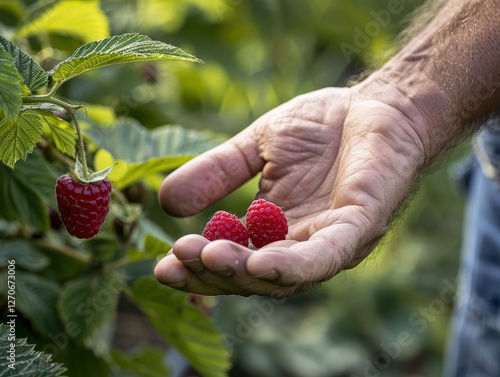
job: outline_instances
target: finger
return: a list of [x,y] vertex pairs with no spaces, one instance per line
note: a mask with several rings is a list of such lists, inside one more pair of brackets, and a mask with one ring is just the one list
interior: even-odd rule
[[213,149],[198,156],[167,176],[161,185],[158,196],[161,206],[169,213],[176,216],[188,216],[199,212],[228,194],[257,174],[262,169],[264,162],[260,157],[257,142],[253,133],[255,128],[251,126],[239,134]]
[[161,259],[155,267],[154,273],[159,282],[172,288],[187,292],[195,293],[205,295],[221,295],[226,293],[216,288],[206,284],[202,281],[183,263],[178,260],[172,253]]
[[[283,292],[289,292],[291,287],[282,287],[271,282],[249,275],[246,268],[247,258],[256,252],[236,243],[226,240],[218,240],[210,242],[201,236],[195,235],[189,235],[181,238],[174,244],[173,251],[178,260],[184,264],[196,276],[199,281],[208,286],[214,287],[225,294],[236,294],[246,296],[252,294],[256,294],[275,297],[287,295]],[[192,286],[198,291],[202,289],[191,280]]]

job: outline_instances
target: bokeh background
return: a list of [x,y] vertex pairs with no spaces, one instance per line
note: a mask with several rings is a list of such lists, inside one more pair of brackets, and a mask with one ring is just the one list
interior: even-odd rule
[[[352,78],[387,58],[387,52],[394,49],[395,39],[408,23],[409,16],[422,1],[362,0],[345,1],[335,0],[102,0],[100,5],[110,20],[111,34],[138,32],[180,47],[205,61],[205,65],[151,63],[138,65],[123,65],[95,71],[72,81],[62,89],[69,98],[113,108],[117,114],[136,118],[150,129],[165,124],[180,124],[188,128],[210,130],[230,136],[236,134],[263,113],[299,94],[328,86],[344,86]],[[421,186],[398,223],[375,252],[355,270],[345,272],[310,292],[280,301],[258,298],[224,297],[210,302],[211,310],[232,354],[234,365],[230,375],[244,377],[438,376],[441,370],[455,293],[459,288],[456,281],[460,252],[464,197],[455,179],[461,163],[468,156],[469,146],[465,145],[449,155],[438,168],[424,177]],[[189,233],[199,233],[212,212],[223,209],[241,216],[257,192],[258,177],[203,213],[187,219],[170,218],[160,210],[154,196],[149,197],[148,213],[176,237]],[[59,51],[72,51],[79,43],[72,45],[65,39]],[[4,22],[17,15],[3,13]],[[52,36],[52,43],[58,45],[57,36]]]

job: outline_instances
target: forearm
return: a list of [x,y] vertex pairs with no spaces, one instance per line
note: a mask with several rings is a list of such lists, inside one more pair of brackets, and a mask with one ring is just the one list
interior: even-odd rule
[[500,105],[498,88],[500,84],[500,29],[497,24],[500,17],[500,0],[452,0],[447,3],[430,23],[382,68],[374,73],[357,86],[361,93],[383,100],[401,110],[413,126],[423,145],[427,164],[443,150],[461,140],[475,130],[475,125]]

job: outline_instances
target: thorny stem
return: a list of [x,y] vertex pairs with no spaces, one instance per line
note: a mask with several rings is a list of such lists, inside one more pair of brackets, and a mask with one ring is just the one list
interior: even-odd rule
[[28,104],[31,103],[51,103],[59,106],[65,109],[70,115],[73,121],[76,130],[78,141],[78,155],[80,159],[83,169],[84,178],[88,180],[89,174],[82,133],[75,110],[76,110],[84,106],[80,105],[74,105],[58,99],[53,97],[53,95],[58,88],[60,84],[56,83],[52,89],[46,94],[42,95],[34,95],[22,97],[24,103]]

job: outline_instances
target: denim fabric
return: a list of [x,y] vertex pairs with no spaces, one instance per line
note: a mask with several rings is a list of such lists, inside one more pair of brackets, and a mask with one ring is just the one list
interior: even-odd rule
[[464,289],[455,311],[452,334],[445,371],[445,377],[500,377],[500,173],[500,131],[488,129],[479,135],[477,153],[480,164],[475,167],[471,180],[464,234],[461,274],[461,278]]

